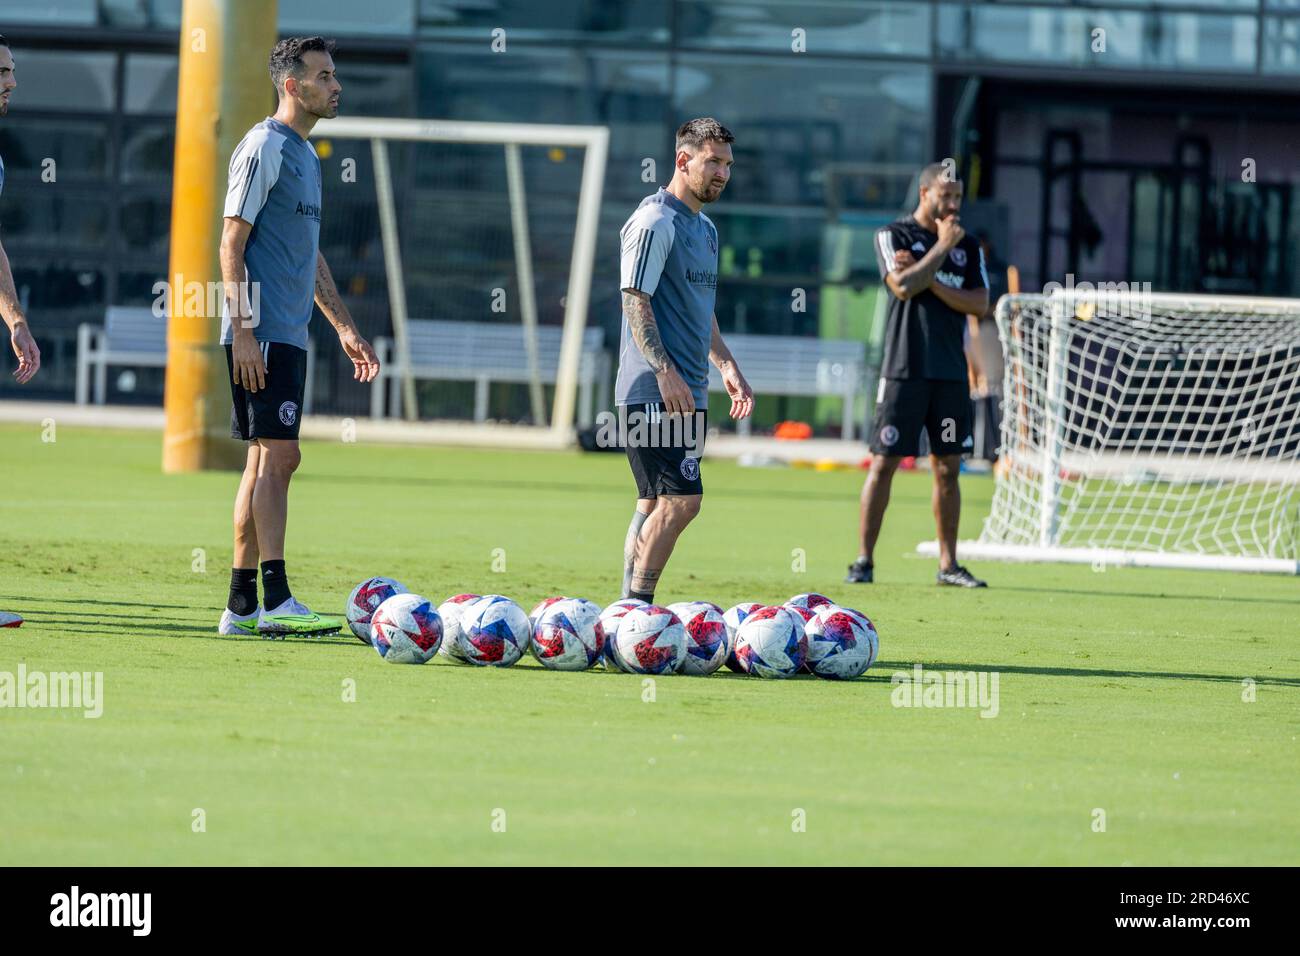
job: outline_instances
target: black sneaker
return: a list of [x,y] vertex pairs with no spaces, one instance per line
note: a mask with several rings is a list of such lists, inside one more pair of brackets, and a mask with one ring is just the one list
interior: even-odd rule
[[937,584],[970,588],[983,588],[987,587],[986,581],[975,578],[964,566],[958,565],[949,570],[940,570],[937,575]]
[[874,565],[864,559],[860,558],[848,567],[848,574],[845,580],[849,583],[873,583],[873,579]]

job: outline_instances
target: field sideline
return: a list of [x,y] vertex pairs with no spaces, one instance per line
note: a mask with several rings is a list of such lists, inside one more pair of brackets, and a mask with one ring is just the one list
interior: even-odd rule
[[[1203,865],[1300,864],[1296,779],[1300,761],[1300,591],[1294,578],[1069,566],[971,565],[993,585],[986,593],[935,588],[933,564],[908,554],[931,530],[928,475],[899,474],[872,587],[841,584],[854,545],[860,473],[752,469],[705,461],[705,506],[671,563],[658,600],[781,601],[799,591],[819,591],[869,613],[881,632],[880,661],[858,682],[765,682],[729,675],[659,678],[650,704],[636,675],[547,673],[529,658],[511,670],[390,666],[348,634],[313,642],[220,638],[213,632],[227,590],[234,473],[162,476],[159,433],[60,428],[50,444],[35,425],[0,425],[5,555],[0,608],[25,614],[24,628],[0,631],[0,671],[103,671],[104,713],[94,720],[72,710],[0,709],[0,865],[205,864],[723,863]],[[309,442],[291,494],[288,571],[296,594],[319,611],[339,615],[351,586],[370,574],[389,574],[436,601],[463,590],[504,593],[525,607],[552,593],[614,600],[633,489],[623,456],[457,450]],[[939,669],[999,673],[1000,710],[893,708],[890,675],[918,664]],[[964,477],[964,536],[976,535],[992,493],[992,478]],[[1243,702],[1245,677],[1257,680],[1257,701]],[[806,552],[806,573],[792,572],[793,549]],[[1105,810],[1106,832],[1094,832],[1094,809]],[[202,809],[207,831],[193,832],[194,810]],[[356,702],[343,701],[346,680],[355,680]]]

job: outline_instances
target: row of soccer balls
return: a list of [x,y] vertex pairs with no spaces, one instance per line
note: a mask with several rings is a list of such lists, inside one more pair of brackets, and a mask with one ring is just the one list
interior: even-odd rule
[[424,664],[439,654],[454,662],[502,667],[512,665],[529,650],[545,668],[579,672],[602,662],[607,669],[643,674],[709,675],[724,664],[733,670],[764,678],[785,678],[803,670],[828,679],[854,679],[866,671],[876,659],[879,644],[876,629],[863,612],[839,606],[821,594],[799,594],[778,607],[744,602],[725,611],[710,602],[686,602],[664,607],[633,599],[618,600],[604,609],[584,598],[545,598],[527,616],[517,603],[501,595],[458,594],[437,606],[388,577],[373,577],[356,586],[348,600],[346,615],[351,631],[391,663]]

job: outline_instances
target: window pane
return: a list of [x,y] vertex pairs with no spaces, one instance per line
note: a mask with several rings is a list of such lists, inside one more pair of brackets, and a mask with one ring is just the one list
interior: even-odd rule
[[1269,17],[1265,19],[1262,69],[1266,72],[1275,73],[1293,73],[1300,72],[1300,18]]
[[507,48],[511,39],[535,40],[539,39],[562,40],[596,37],[608,42],[642,42],[665,43],[669,40],[670,0],[554,0],[499,0],[490,4],[479,0],[420,0],[420,34],[436,37],[479,39],[486,48],[494,29],[504,29]]
[[175,113],[178,84],[178,61],[175,55],[134,53],[127,56],[125,81],[124,108],[127,113]]
[[1049,7],[972,7],[944,4],[940,11],[939,54],[944,57],[1038,63],[1094,69],[1164,69],[1254,71],[1256,64],[1257,19],[1253,17],[1184,12],[1170,13],[1124,10],[1060,9]]
[[826,0],[799,3],[786,0],[755,0],[746,3],[720,2],[716,0],[680,0],[678,7],[678,42],[685,47],[766,50],[790,54],[795,38],[792,31],[801,28],[807,56],[828,52],[855,53],[882,53],[928,56],[930,49],[930,5],[916,2],[877,2],[867,3]]
[[[5,26],[26,23],[94,26],[97,21],[96,0],[59,0],[55,4],[45,0],[5,0],[3,12]],[[17,31],[9,30],[11,35]]]
[[120,164],[121,177],[124,182],[168,182],[173,174],[175,133],[175,126],[167,121],[145,124],[135,121],[128,124],[124,130]]
[[413,67],[405,63],[376,64],[352,61],[344,50],[340,52],[337,63],[338,78],[343,87],[341,98],[341,114],[347,116],[411,116],[413,111],[412,103]]
[[[606,52],[590,48],[561,50],[522,48],[505,58],[491,53],[485,46],[434,44],[420,47],[420,108],[425,114],[454,119],[567,124],[603,124],[611,127],[610,150],[606,181],[609,195],[641,195],[644,159],[651,158],[661,167],[671,162],[671,129],[668,56],[656,53]],[[491,180],[498,189],[504,181],[497,176]],[[566,161],[577,162],[579,157],[570,154]]]
[[111,53],[86,53],[69,51],[28,50],[20,48],[14,52],[17,87],[11,97],[11,112],[23,109],[96,113],[111,111],[115,104],[114,84],[117,56]]
[[282,33],[321,34],[328,36],[352,34],[410,36],[414,28],[414,0],[300,0],[279,0],[278,25]]
[[107,177],[109,173],[108,160],[108,134],[105,124],[82,121],[61,121],[18,117],[11,113],[0,126],[0,154],[6,166],[6,186],[4,194],[7,198],[23,178],[36,181],[42,172],[46,158],[57,159],[56,173],[59,182],[73,182]]
[[27,190],[19,203],[16,197],[11,198],[11,190],[6,186],[0,205],[6,248],[12,254],[14,246],[20,250],[54,250],[63,253],[80,248],[94,250],[101,253],[108,240],[109,202],[100,192],[89,192],[84,188],[65,187],[57,191],[46,189]]
[[[679,58],[674,82],[674,117],[683,119],[712,112],[737,135],[735,174],[726,194],[733,203],[823,204],[826,164],[831,162],[878,163],[923,163],[927,146],[930,74],[924,66],[816,62],[786,63],[769,58],[686,54]],[[800,91],[797,97],[786,95],[791,89]]]

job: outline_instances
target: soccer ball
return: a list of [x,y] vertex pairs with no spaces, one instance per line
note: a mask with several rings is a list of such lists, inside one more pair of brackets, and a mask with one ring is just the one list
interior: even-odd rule
[[798,614],[786,607],[765,607],[752,612],[743,622],[737,632],[736,658],[751,676],[767,678],[786,678],[796,673],[807,657],[808,643],[803,621]]
[[420,595],[401,593],[388,598],[375,611],[370,620],[371,644],[386,662],[406,664],[424,664],[434,657],[443,639],[443,629],[441,617],[430,601]]
[[834,606],[834,602],[826,596],[816,593],[802,593],[789,598],[783,606],[801,608],[814,611],[823,606]]
[[[786,604],[781,606],[800,617],[804,624],[806,633],[810,623],[816,616],[816,612],[806,606]],[[806,658],[804,662],[799,668],[799,673],[812,673]],[[833,606],[828,604],[821,607]]]
[[807,624],[808,651],[807,666],[816,675],[827,679],[850,680],[861,676],[874,662],[878,653],[879,640],[877,632],[867,616],[856,610],[834,606],[818,607],[815,618]]
[[679,670],[686,656],[687,642],[685,631],[680,619],[669,609],[656,605],[645,605],[630,609],[621,621],[614,638],[616,660],[623,669],[633,673],[650,674],[670,674]]
[[646,602],[639,599],[627,598],[615,602],[604,609],[599,619],[605,635],[605,644],[603,654],[603,662],[606,670],[626,670],[619,658],[615,639],[621,623],[624,618],[633,608],[646,606]]
[[564,671],[576,671],[585,670],[601,659],[605,643],[605,635],[600,621],[601,609],[592,602],[582,598],[573,599],[565,598],[551,603],[543,612],[532,633],[531,649],[534,656],[547,668]]
[[676,614],[685,628],[687,653],[681,669],[682,673],[700,676],[712,674],[726,660],[731,647],[722,611],[718,606],[707,602],[685,602],[671,605],[668,609]]
[[536,631],[537,626],[541,619],[545,610],[554,603],[565,600],[570,600],[566,597],[552,597],[544,599],[537,604],[529,614],[528,617],[530,628],[530,633]]
[[725,663],[728,669],[743,674],[744,669],[736,658],[735,653],[737,631],[747,616],[765,605],[755,602],[743,602],[728,609],[723,615],[727,630],[729,648]]
[[394,579],[378,576],[367,579],[356,586],[348,597],[345,616],[352,633],[364,643],[370,644],[371,621],[374,611],[388,598],[396,594],[406,593],[407,589]]
[[528,648],[530,640],[527,616],[515,602],[501,595],[486,595],[470,605],[461,618],[458,639],[458,650],[468,663],[503,667],[513,665]]
[[443,621],[444,631],[444,639],[437,655],[459,663],[467,663],[459,649],[459,636],[461,632],[461,620],[468,607],[480,599],[480,595],[466,593],[456,595],[443,602],[438,609]]

